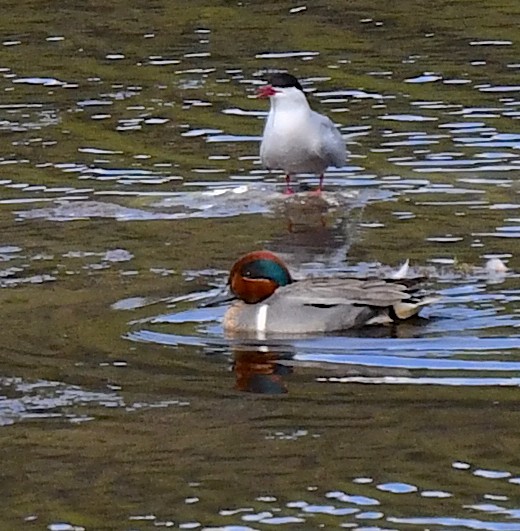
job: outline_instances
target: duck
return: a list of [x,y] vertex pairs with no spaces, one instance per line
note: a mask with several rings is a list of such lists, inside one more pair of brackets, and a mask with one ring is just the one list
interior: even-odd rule
[[344,140],[335,124],[326,116],[312,110],[301,85],[296,77],[287,73],[275,73],[268,77],[267,84],[260,87],[256,97],[270,99],[270,109],[266,120],[260,147],[260,158],[263,166],[270,170],[283,170],[285,174],[286,186],[285,192],[289,194],[295,193],[291,187],[291,176],[301,173],[311,173],[319,175],[319,184],[317,192],[322,192],[325,171],[329,166],[342,167],[346,164],[347,151]]
[[419,294],[418,287],[421,279],[387,279],[344,277],[309,278],[295,281],[283,260],[275,254],[267,250],[252,251],[240,258],[232,265],[228,280],[228,294],[217,302],[234,301],[224,314],[223,327],[226,332],[252,334],[259,339],[274,334],[300,335],[314,333],[336,332],[371,325],[382,325],[406,320],[418,314],[422,308],[439,298]]

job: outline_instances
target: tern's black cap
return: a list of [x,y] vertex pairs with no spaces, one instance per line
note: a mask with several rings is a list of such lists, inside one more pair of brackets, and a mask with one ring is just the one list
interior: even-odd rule
[[274,87],[283,88],[295,87],[303,92],[303,89],[296,77],[286,73],[275,73],[268,76],[267,79],[268,83]]

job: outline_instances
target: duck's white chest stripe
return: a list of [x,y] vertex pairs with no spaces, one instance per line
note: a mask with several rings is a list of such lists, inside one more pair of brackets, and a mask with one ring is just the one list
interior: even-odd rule
[[268,306],[267,304],[263,304],[258,307],[256,318],[256,328],[257,332],[262,334],[266,332],[267,320]]

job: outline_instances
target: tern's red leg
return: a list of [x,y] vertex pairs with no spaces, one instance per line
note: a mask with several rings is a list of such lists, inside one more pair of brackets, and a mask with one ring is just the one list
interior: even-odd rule
[[316,191],[317,194],[319,194],[322,192],[323,188],[324,175],[322,172],[319,177],[319,185],[317,190]]
[[290,174],[286,174],[285,178],[286,184],[285,194],[289,195],[294,193],[294,192],[291,186],[291,179]]

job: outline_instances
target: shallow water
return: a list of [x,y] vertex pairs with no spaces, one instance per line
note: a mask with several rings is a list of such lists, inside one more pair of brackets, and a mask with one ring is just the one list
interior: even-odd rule
[[[3,326],[0,348],[0,438],[3,455],[0,522],[1,529],[230,529],[477,529],[503,531],[520,529],[520,485],[518,388],[520,384],[520,163],[519,6],[513,0],[461,1],[448,6],[407,0],[389,8],[366,0],[346,3],[332,0],[318,4],[157,2],[10,3],[0,26],[0,135],[0,294]],[[334,335],[246,340],[226,337],[220,323],[225,308],[200,307],[224,285],[230,265],[241,253],[265,247],[282,255],[296,275],[388,275],[409,258],[413,274],[425,275],[427,288],[441,296],[413,322]],[[257,155],[267,105],[252,96],[268,69],[286,69],[301,79],[313,107],[336,120],[351,153],[346,167],[328,171],[322,197],[306,192],[318,183],[314,176],[300,176],[301,193],[286,197],[282,176],[263,171]],[[505,273],[485,268],[493,257],[509,266]]]

